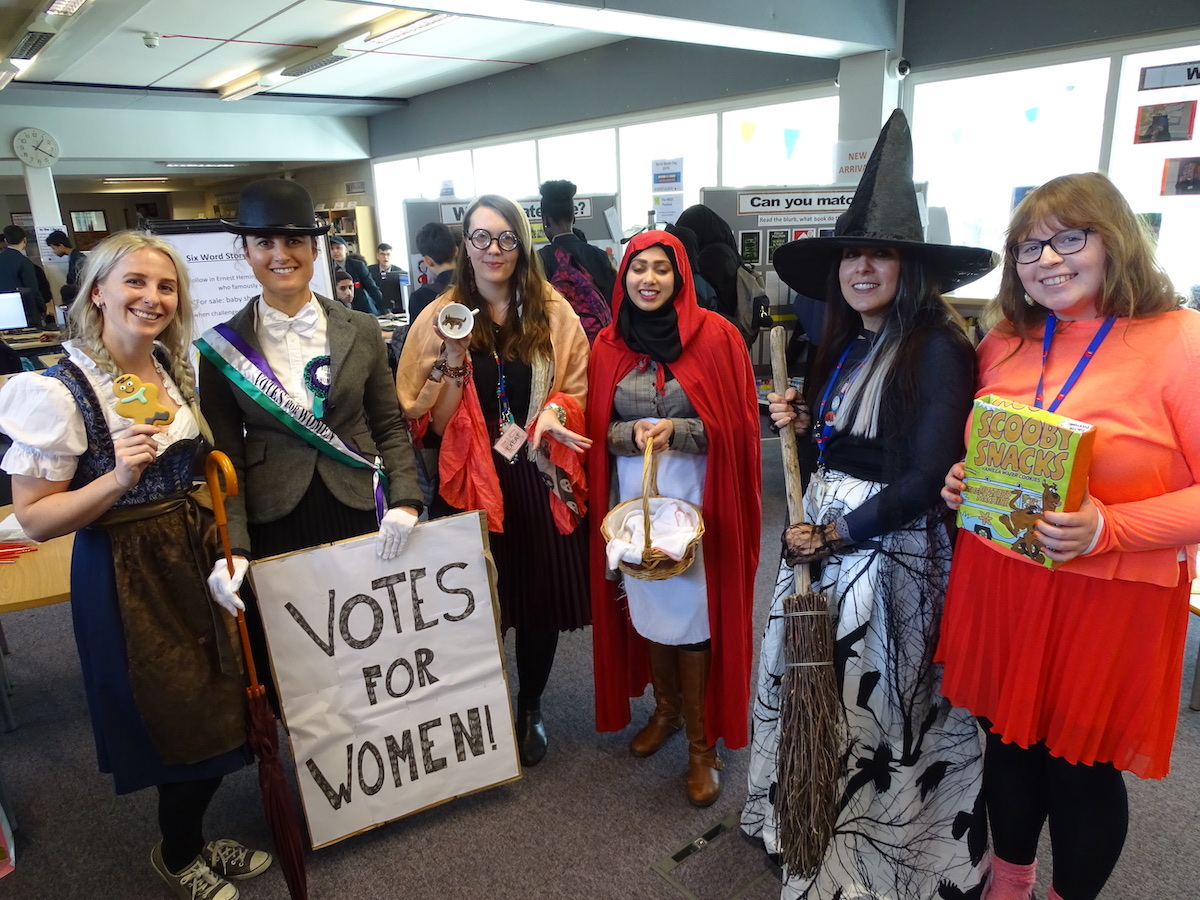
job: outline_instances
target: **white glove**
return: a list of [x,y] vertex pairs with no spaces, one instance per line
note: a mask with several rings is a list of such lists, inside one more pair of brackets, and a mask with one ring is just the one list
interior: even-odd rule
[[245,607],[237,594],[249,566],[248,560],[239,556],[233,556],[234,573],[230,575],[226,561],[223,557],[214,562],[213,570],[206,580],[213,600],[221,606],[232,616],[236,617],[239,611],[243,611]]
[[392,508],[387,511],[381,520],[377,542],[377,553],[384,560],[391,560],[401,552],[413,528],[418,520],[417,516],[402,508]]

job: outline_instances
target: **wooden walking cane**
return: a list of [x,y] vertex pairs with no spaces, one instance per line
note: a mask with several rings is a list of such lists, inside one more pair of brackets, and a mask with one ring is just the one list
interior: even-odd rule
[[[836,822],[842,748],[841,699],[833,664],[833,629],[825,593],[812,593],[808,564],[793,566],[794,593],[784,600],[784,645],[785,669],[781,691],[775,812],[778,823],[781,856],[789,872],[805,877],[814,877],[823,859]],[[790,524],[804,524],[803,491],[795,432],[790,425],[779,431]],[[788,387],[785,328],[776,325],[770,333],[773,385],[781,397]]]
[[[297,817],[278,751],[278,735],[275,717],[266,697],[266,689],[257,678],[244,612],[238,611],[237,619],[249,683],[247,690],[247,741],[258,760],[258,773],[265,813],[275,852],[292,900],[308,900],[303,844]],[[234,574],[233,556],[228,533],[224,497],[238,494],[237,474],[227,455],[220,451],[211,451],[206,460],[206,478],[212,497],[213,510],[229,574]],[[222,492],[221,475],[225,480]]]

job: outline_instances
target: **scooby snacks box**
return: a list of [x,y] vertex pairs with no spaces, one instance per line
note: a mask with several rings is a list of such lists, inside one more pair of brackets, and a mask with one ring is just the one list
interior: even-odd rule
[[1033,526],[1044,511],[1074,511],[1080,506],[1084,494],[1095,434],[1094,426],[990,394],[975,400],[965,463],[968,489],[958,513],[959,525],[1049,568],[1057,565],[1046,556]]

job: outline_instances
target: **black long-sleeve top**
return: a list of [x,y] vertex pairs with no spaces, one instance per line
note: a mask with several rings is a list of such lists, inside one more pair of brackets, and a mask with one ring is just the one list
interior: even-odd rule
[[[835,429],[830,435],[824,453],[824,466],[861,479],[884,483],[885,487],[861,506],[845,515],[845,524],[854,543],[866,541],[901,526],[941,502],[939,494],[949,467],[963,458],[965,425],[972,407],[975,379],[975,356],[967,342],[955,337],[949,325],[921,330],[912,339],[921,341],[915,403],[907,405],[914,410],[912,422],[902,422],[895,381],[885,384],[876,437],[869,439]],[[854,344],[829,395],[832,399],[869,351],[871,334],[863,331]],[[813,408],[814,422],[820,410]]]

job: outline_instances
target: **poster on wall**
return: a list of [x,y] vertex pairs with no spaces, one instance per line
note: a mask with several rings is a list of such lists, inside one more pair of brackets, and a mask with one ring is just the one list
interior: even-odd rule
[[1200,194],[1200,156],[1189,158],[1177,158],[1165,160],[1161,190],[1162,196],[1173,195],[1181,195]]
[[[209,328],[228,320],[262,290],[245,258],[238,237],[205,220],[164,222],[156,224],[156,234],[174,246],[188,267],[194,315],[194,333],[198,336]],[[333,296],[330,272],[326,253],[327,241],[319,238],[317,259],[314,265],[314,276],[310,284],[313,291],[326,297]]]
[[740,230],[739,235],[739,249],[744,262],[751,265],[759,265],[763,262],[761,256],[762,246],[762,232],[757,230]]
[[1192,138],[1197,105],[1196,101],[1181,101],[1179,102],[1139,106],[1137,126],[1134,139],[1135,144],[1171,141],[1186,141]]
[[252,571],[311,841],[314,850],[404,816],[521,777],[499,634],[494,585],[486,552],[484,516],[475,511],[417,525],[399,556],[387,561],[378,558],[374,534],[254,563]]

